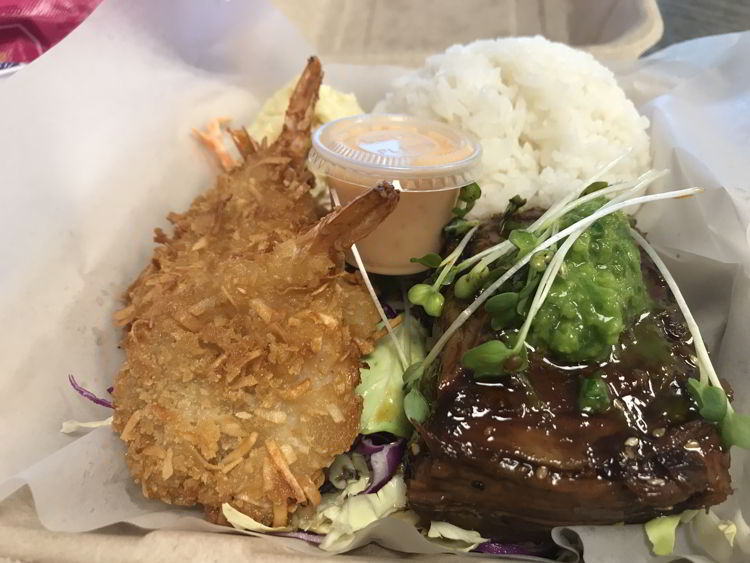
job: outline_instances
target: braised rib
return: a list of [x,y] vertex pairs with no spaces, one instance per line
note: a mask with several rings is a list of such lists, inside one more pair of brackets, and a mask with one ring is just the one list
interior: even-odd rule
[[[643,522],[659,515],[718,504],[730,494],[729,456],[723,448],[716,427],[700,418],[686,391],[686,380],[698,376],[690,336],[683,317],[660,274],[645,254],[641,255],[642,271],[654,307],[626,329],[608,360],[597,363],[566,364],[547,357],[541,349],[530,353],[528,370],[489,381],[478,381],[459,363],[463,352],[496,336],[483,312],[475,314],[451,339],[441,355],[439,369],[425,390],[432,400],[432,415],[418,430],[420,438],[409,459],[408,494],[411,507],[425,520],[447,521],[495,539],[507,541],[542,540],[554,526]],[[580,378],[599,374],[612,391],[612,407],[600,414],[582,413],[577,403]],[[468,304],[449,297],[440,323],[443,331]],[[498,223],[484,227],[473,252],[499,240]]]

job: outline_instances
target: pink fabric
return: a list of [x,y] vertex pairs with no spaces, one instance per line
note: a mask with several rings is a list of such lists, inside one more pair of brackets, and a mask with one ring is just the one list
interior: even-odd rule
[[101,0],[0,0],[0,64],[11,62],[19,63],[30,62],[58,42],[88,16]]

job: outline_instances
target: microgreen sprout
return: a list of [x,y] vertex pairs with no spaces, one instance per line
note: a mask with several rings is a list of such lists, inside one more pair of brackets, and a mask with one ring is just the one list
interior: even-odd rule
[[[465,299],[472,297],[491,276],[489,264],[497,258],[493,257],[487,260],[482,260],[473,267],[471,271],[458,279],[454,286],[454,293],[458,298]],[[526,200],[517,195],[510,199],[504,214],[503,222],[509,219],[521,208],[525,205]],[[454,276],[465,268],[460,265],[453,269]],[[509,250],[513,248],[511,241],[505,241]],[[472,264],[465,260],[462,264]]]
[[529,229],[534,230],[547,221],[562,215],[561,210],[569,203],[577,199],[590,187],[597,182],[632,152],[632,148],[628,148],[624,152],[604,166],[583,182],[574,190],[564,196],[554,204],[536,221],[532,225]]
[[[525,356],[525,342],[531,327],[534,318],[541,307],[563,263],[568,250],[586,229],[588,225],[572,233],[568,237],[555,254],[545,270],[537,287],[535,295],[523,324],[514,339],[514,344],[511,349],[498,340],[487,342],[466,352],[462,358],[462,364],[473,371],[478,378],[488,375],[499,375],[520,369],[527,363]],[[532,258],[532,252],[535,247],[526,248],[526,244],[531,244],[531,239],[523,241],[524,246],[519,246],[519,256]]]
[[622,195],[617,197],[618,201],[623,196],[632,195],[636,194],[658,179],[666,175],[669,171],[663,170],[659,171],[649,170],[633,182],[622,182],[592,191],[566,204],[557,213],[543,221],[544,216],[541,217],[529,228],[535,231],[541,228],[545,228],[560,218],[576,208],[592,200],[602,197],[619,193]]
[[723,443],[728,447],[735,445],[750,450],[750,416],[735,412],[727,397],[720,380],[714,368],[697,324],[676,282],[664,262],[655,250],[638,231],[631,229],[631,235],[649,256],[657,267],[672,293],[685,319],[695,347],[699,371],[699,379],[688,380],[688,391],[697,403],[701,416],[719,424]]
[[453,282],[455,274],[453,267],[478,227],[478,222],[465,220],[465,216],[470,212],[481,195],[481,189],[475,182],[462,187],[459,193],[457,206],[452,211],[455,217],[444,229],[447,234],[463,235],[462,239],[452,253],[443,260],[437,253],[429,253],[419,258],[412,258],[410,262],[422,264],[430,268],[438,269],[437,276],[433,283],[423,283],[412,286],[408,293],[408,298],[411,303],[422,307],[427,314],[433,317],[439,317],[442,313],[445,299],[441,292],[442,286]]
[[699,414],[706,419],[715,422],[721,422],[727,414],[728,406],[728,401],[725,393],[722,388],[709,385],[697,379],[690,379],[687,383],[688,391],[695,400],[699,408]]
[[[612,201],[595,212],[551,236],[534,248],[534,252],[526,255],[513,265],[501,276],[482,292],[478,296],[464,311],[459,314],[453,322],[437,341],[423,362],[410,366],[406,373],[423,374],[440,353],[447,342],[460,327],[499,289],[514,275],[529,262],[535,254],[551,247],[561,240],[575,233],[582,232],[596,221],[605,216],[626,208],[665,199],[672,199],[688,197],[704,191],[698,187],[636,197],[623,201]],[[540,299],[539,307],[549,289],[544,292],[544,284],[540,281],[541,294],[537,288]],[[512,345],[517,347],[520,338]],[[551,261],[548,271],[554,266]]]
[[[378,298],[365,267],[357,248],[356,244],[351,246],[351,251],[364,282],[367,289],[391,340],[393,343],[399,357],[399,361],[405,370],[409,363],[401,345],[398,339],[395,335],[389,320]],[[336,190],[332,189],[330,191],[333,202],[337,207],[341,205]]]
[[494,296],[489,299],[485,305],[485,309],[491,317],[491,328],[494,330],[501,330],[509,325],[518,316],[517,308],[520,298],[520,292],[506,292]]
[[439,272],[435,280],[432,284],[423,283],[412,286],[408,292],[408,299],[412,304],[422,306],[426,313],[433,317],[438,317],[441,315],[445,299],[440,290],[443,285],[453,279],[451,273],[455,263],[478,228],[474,226],[467,232],[451,254],[443,260],[440,261],[435,267],[439,268]]
[[479,221],[475,220],[469,220],[456,217],[447,224],[442,230],[449,236],[459,236],[464,234],[473,227],[479,225]]
[[685,319],[689,331],[693,339],[699,365],[700,383],[709,383],[720,388],[721,383],[714,369],[703,340],[698,326],[675,280],[669,271],[664,262],[655,250],[637,230],[631,228],[630,233],[634,240],[642,247],[657,267],[672,293]]
[[493,376],[512,372],[524,368],[527,364],[524,342],[515,337],[513,347],[499,340],[490,340],[467,351],[462,357],[461,362],[463,366],[473,371],[475,378],[481,379],[487,376]]
[[481,195],[481,188],[475,183],[461,187],[458,198],[458,204],[452,211],[456,217],[443,229],[449,234],[463,234],[463,238],[452,252],[444,260],[437,253],[429,253],[419,258],[411,258],[411,262],[421,264],[438,270],[437,275],[433,283],[423,283],[412,286],[408,293],[408,298],[411,303],[422,307],[427,314],[433,317],[439,317],[442,313],[445,299],[441,291],[442,286],[453,282],[455,274],[453,267],[468,243],[478,228],[478,221],[469,221],[464,218],[471,210]]
[[463,299],[467,299],[474,295],[488,277],[490,272],[488,267],[485,263],[480,262],[468,273],[458,279],[454,287],[454,293],[456,297]]
[[439,254],[435,253],[429,253],[419,258],[411,258],[410,261],[412,263],[418,263],[425,266],[429,268],[438,268],[443,260]]
[[[625,195],[635,195],[668,172],[650,170],[634,181],[619,183],[576,198],[591,186],[590,179],[585,183],[554,205],[522,232],[528,232],[539,237],[551,226],[557,223],[559,219],[577,207],[597,198],[621,192]],[[478,289],[479,283],[475,286],[470,284],[478,277],[480,272],[484,272],[490,264],[512,252],[516,247],[511,240],[505,240],[476,254],[458,264],[455,269],[458,274],[476,264],[470,273],[469,280],[464,281],[460,291],[456,296],[460,298],[467,298],[471,296],[470,288]],[[592,178],[596,179],[615,164],[611,163]]]
[[451,210],[457,218],[462,219],[472,210],[476,202],[481,197],[481,190],[478,184],[474,183],[461,187],[458,198],[458,205]]
[[435,317],[439,317],[442,312],[445,299],[440,290],[432,285],[426,284],[416,284],[409,289],[408,296],[409,301],[413,304],[422,307],[428,315]]

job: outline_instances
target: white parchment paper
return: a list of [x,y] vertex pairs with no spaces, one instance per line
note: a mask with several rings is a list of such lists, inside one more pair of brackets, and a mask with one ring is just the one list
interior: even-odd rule
[[[152,228],[163,226],[168,211],[184,209],[196,194],[210,186],[216,171],[189,131],[218,115],[247,123],[266,96],[299,72],[312,50],[282,15],[264,2],[134,0],[105,2],[86,23],[44,57],[0,84],[0,305],[0,499],[28,483],[42,524],[55,531],[84,531],[123,521],[143,527],[227,531],[201,521],[199,512],[145,500],[128,477],[119,440],[105,427],[75,439],[58,433],[62,419],[94,420],[108,417],[107,409],[89,404],[70,390],[67,374],[103,396],[122,360],[110,315],[118,308],[118,296],[150,257]],[[700,185],[707,189],[702,197],[641,209],[639,220],[681,284],[712,349],[720,375],[732,383],[739,411],[750,411],[750,242],[750,37],[750,33],[697,40],[679,45],[618,71],[626,89],[651,119],[655,167],[669,167],[673,172],[660,188]],[[556,531],[560,543],[582,540],[589,562],[651,560],[640,526],[599,528],[585,527]],[[356,92],[364,107],[371,107],[401,70],[394,67],[326,66],[328,83]],[[371,540],[407,552],[436,553],[441,551],[398,520],[388,519],[368,530],[352,547]],[[732,473],[736,494],[716,512],[729,519],[740,506],[750,515],[748,454],[734,449]],[[701,562],[702,551],[686,531],[681,536],[675,554]],[[313,555],[317,550],[295,540],[272,539]],[[734,562],[748,557],[736,551]]]

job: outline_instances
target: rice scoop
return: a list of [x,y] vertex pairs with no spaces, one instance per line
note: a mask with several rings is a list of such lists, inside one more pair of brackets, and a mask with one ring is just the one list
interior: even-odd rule
[[587,53],[540,37],[524,37],[476,41],[465,45],[455,45],[445,52],[427,58],[425,66],[398,79],[391,90],[375,107],[374,112],[403,112],[417,117],[441,121],[462,129],[480,140],[483,151],[481,177],[477,180],[483,192],[471,215],[481,219],[503,211],[509,199],[516,194],[527,200],[529,207],[547,208],[571,189],[629,150],[629,154],[609,172],[607,178],[610,182],[633,179],[648,170],[650,162],[648,119],[640,115],[618,84],[612,72]]

